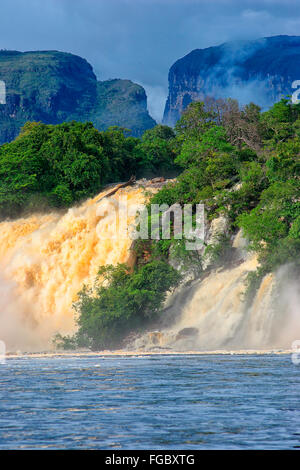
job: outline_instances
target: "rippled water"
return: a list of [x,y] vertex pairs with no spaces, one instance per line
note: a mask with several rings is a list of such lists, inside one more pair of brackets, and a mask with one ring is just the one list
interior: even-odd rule
[[186,449],[247,448],[288,449],[300,447],[300,366],[293,365],[289,355],[184,355],[165,356],[121,357],[52,357],[32,358],[24,357],[9,359],[0,368],[0,449],[45,448],[151,449]]

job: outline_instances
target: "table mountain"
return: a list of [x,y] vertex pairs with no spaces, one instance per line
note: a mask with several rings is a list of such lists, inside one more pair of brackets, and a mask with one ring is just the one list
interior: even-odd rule
[[172,125],[177,121],[183,111],[191,101],[200,100],[207,96],[212,96],[216,98],[222,98],[231,97],[239,100],[242,105],[252,101],[266,109],[281,98],[292,94],[293,90],[291,86],[293,81],[300,79],[300,36],[274,36],[251,41],[236,41],[225,43],[219,46],[194,50],[174,63],[169,72],[169,93],[164,114],[164,123]]
[[146,93],[142,87],[127,80],[113,80],[98,82],[91,66],[84,58],[68,53],[55,51],[40,51],[28,52],[8,51],[2,50],[0,54],[0,80],[5,82],[6,90],[6,104],[0,104],[0,143],[11,141],[17,136],[22,125],[27,121],[41,121],[48,124],[55,124],[71,120],[92,121],[98,129],[104,129],[111,125],[117,125],[132,129],[133,135],[140,135],[147,129],[153,127],[156,123],[148,114]]

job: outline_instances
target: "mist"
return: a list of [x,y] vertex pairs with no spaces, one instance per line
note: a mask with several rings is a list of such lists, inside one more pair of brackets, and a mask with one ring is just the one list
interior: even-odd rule
[[70,52],[86,58],[92,65],[99,80],[114,78],[130,79],[145,85],[149,99],[149,109],[155,119],[160,122],[168,90],[168,70],[175,61],[196,48],[203,48],[220,44],[232,40],[250,39],[281,34],[298,35],[300,23],[299,3],[294,0],[264,0],[260,1],[216,0],[212,2],[208,0],[109,0],[44,0],[42,9],[38,0],[3,0],[1,4],[0,27],[0,48],[19,50],[57,50]]

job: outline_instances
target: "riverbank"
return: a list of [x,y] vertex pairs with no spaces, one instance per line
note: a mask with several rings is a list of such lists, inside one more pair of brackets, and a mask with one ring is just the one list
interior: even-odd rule
[[96,356],[101,357],[135,357],[158,356],[182,356],[197,355],[201,356],[210,355],[283,355],[291,354],[294,350],[290,349],[281,349],[259,350],[224,350],[203,351],[147,351],[134,351],[120,350],[112,351],[108,350],[100,351],[60,351],[52,352],[48,351],[44,352],[7,352],[6,355],[7,359],[12,358],[24,357],[28,358],[59,357],[92,357]]

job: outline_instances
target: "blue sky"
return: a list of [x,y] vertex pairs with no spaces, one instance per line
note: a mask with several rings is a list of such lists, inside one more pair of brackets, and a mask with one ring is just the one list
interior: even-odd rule
[[111,78],[128,78],[145,86],[148,95],[150,112],[157,120],[161,117],[167,92],[167,77],[169,68],[174,61],[196,48],[210,47],[232,39],[254,39],[259,37],[283,34],[295,35],[300,34],[300,0],[262,0],[258,1],[238,0],[0,0],[0,48],[22,50],[41,50],[52,49],[71,52],[87,59],[93,66],[96,74],[100,80]]

